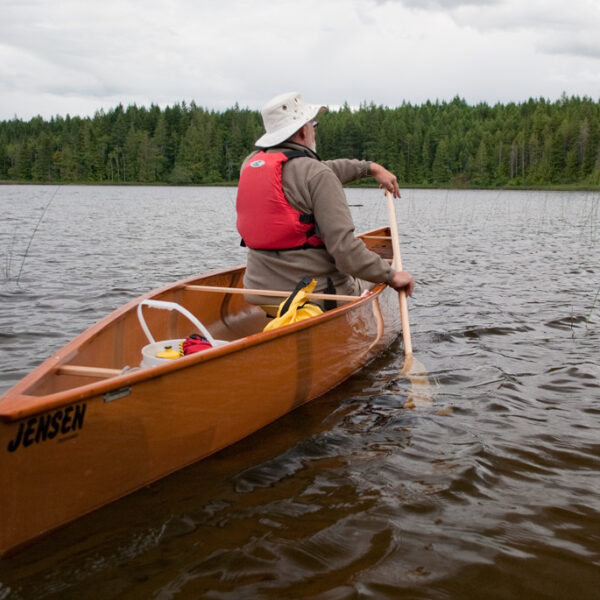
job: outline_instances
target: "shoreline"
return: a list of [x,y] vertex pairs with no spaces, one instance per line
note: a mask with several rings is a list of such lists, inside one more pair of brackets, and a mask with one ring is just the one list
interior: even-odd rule
[[[461,190],[468,191],[555,191],[600,192],[600,185],[582,184],[519,185],[485,186],[461,186],[406,183],[400,186],[401,189]],[[21,186],[92,186],[121,187],[170,187],[177,188],[230,187],[237,187],[238,181],[227,182],[184,184],[176,184],[160,182],[153,183],[133,182],[92,182],[88,181],[74,182],[51,182],[0,180],[0,186],[16,185]],[[352,183],[344,186],[350,188],[378,188],[377,184],[361,183],[363,184]]]

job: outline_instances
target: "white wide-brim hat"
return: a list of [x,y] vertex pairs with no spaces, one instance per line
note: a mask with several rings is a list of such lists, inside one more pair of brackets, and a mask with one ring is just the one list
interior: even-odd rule
[[263,108],[261,112],[266,133],[255,142],[255,146],[266,148],[276,145],[286,140],[307,123],[320,113],[327,110],[325,106],[309,104],[303,102],[298,92],[288,92],[271,99]]

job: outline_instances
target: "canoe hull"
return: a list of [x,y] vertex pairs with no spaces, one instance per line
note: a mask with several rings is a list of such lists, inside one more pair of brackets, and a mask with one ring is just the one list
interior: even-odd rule
[[[79,376],[78,386],[60,390],[61,382],[35,384],[35,376],[0,401],[0,516],[0,556],[54,529],[238,441],[342,382],[396,339],[400,327],[396,292],[380,285],[370,297],[274,332],[250,334],[204,354],[185,357],[151,369],[135,370],[102,382]],[[181,287],[190,281],[223,282],[224,272],[211,277],[180,282],[171,289],[155,292],[154,296],[181,298]],[[102,323],[101,330],[110,324],[127,322],[137,301],[124,311],[120,309]],[[75,355],[89,361],[85,343],[67,348],[57,356]],[[164,335],[181,334],[181,325],[175,324],[175,331],[164,331]],[[222,316],[224,303],[232,303],[231,297],[220,299]],[[48,369],[53,357],[37,369]],[[141,346],[139,336],[134,345]]]

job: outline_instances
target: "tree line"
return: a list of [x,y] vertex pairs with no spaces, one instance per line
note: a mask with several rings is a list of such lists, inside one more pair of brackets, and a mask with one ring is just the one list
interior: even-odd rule
[[[559,100],[531,99],[522,103],[469,105],[458,97],[449,102],[429,102],[419,105],[407,103],[391,108],[364,103],[357,110],[345,105],[340,109],[322,114],[317,135],[318,151],[322,158],[348,157],[375,160],[395,172],[403,186],[469,187],[569,185],[600,186],[600,103],[589,98],[563,95]],[[144,107],[119,105],[107,112],[99,111],[92,117],[57,116],[47,121],[38,116],[26,122],[17,118],[0,122],[0,180],[12,182],[67,183],[215,184],[237,180],[241,163],[263,131],[260,112],[237,106],[218,112],[182,102],[163,109],[155,105]]]

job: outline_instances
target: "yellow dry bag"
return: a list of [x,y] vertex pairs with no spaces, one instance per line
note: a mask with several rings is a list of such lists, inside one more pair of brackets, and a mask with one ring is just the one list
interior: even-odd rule
[[276,318],[269,322],[263,331],[268,331],[315,316],[323,313],[322,309],[317,305],[309,301],[306,295],[313,291],[317,283],[315,279],[310,280],[308,277],[304,277],[298,284],[294,290],[286,300],[280,304]]

